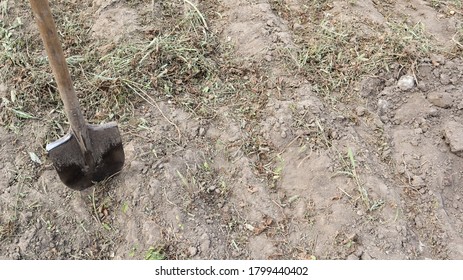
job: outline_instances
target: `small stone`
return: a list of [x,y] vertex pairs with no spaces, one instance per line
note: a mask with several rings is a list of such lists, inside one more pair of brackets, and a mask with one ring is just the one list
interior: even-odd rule
[[282,131],[280,137],[281,135],[281,138],[285,139],[287,137],[287,133],[284,131]]
[[199,130],[199,136],[202,137],[205,135],[206,131],[207,130],[203,127],[200,127]]
[[217,187],[215,185],[213,185],[211,186],[206,190],[210,193],[215,191]]
[[255,229],[255,227],[249,224],[245,224],[246,229],[250,231],[254,231]]
[[442,73],[440,76],[440,80],[441,84],[446,85],[450,84],[451,83],[450,76],[448,74]]
[[440,112],[435,108],[430,108],[428,115],[430,117],[438,117],[440,116]]
[[362,210],[359,210],[356,212],[358,216],[363,216],[364,214]]
[[404,91],[408,91],[414,88],[415,86],[415,80],[413,76],[408,75],[404,75],[402,76],[401,76],[397,84],[400,90]]
[[192,246],[188,248],[188,252],[190,257],[193,257],[197,255],[198,249],[195,247]]
[[389,102],[388,101],[383,99],[379,99],[377,105],[380,116],[381,115],[385,113],[386,113],[387,110],[389,106]]
[[348,256],[347,259],[348,260],[359,260],[359,257],[354,254],[352,254]]

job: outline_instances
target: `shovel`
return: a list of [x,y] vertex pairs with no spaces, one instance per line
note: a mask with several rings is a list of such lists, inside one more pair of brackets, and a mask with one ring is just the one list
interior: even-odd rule
[[46,149],[60,178],[65,185],[75,190],[82,190],[88,188],[95,182],[103,180],[121,170],[124,164],[124,152],[121,137],[116,123],[112,122],[101,125],[91,125],[86,122],[81,111],[75,91],[73,87],[69,72],[50,9],[49,5],[47,0],[29,0],[42,38],[64,107],[65,112],[70,124],[70,129],[67,135],[52,143],[47,144]]

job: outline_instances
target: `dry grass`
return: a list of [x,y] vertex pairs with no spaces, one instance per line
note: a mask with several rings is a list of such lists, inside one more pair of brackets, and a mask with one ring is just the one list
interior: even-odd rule
[[287,67],[292,70],[296,70],[314,85],[314,89],[323,96],[332,99],[352,97],[356,84],[363,76],[371,76],[390,71],[390,65],[397,64],[404,69],[412,71],[418,59],[428,57],[430,53],[438,50],[432,49],[430,37],[426,33],[422,24],[411,25],[405,21],[391,20],[384,25],[373,22],[368,22],[356,20],[343,21],[325,12],[333,6],[330,1],[309,1],[303,10],[293,10],[280,0],[273,0],[271,5],[276,12],[290,22],[290,26],[305,26],[294,30],[295,36],[295,48],[281,50],[287,61],[292,61]]
[[[172,15],[164,21],[174,28],[156,30],[154,34],[120,42],[116,45],[109,42],[94,40],[89,31],[88,21],[71,12],[75,7],[68,3],[66,5],[53,7],[54,11],[58,9],[63,16],[55,19],[57,23],[59,32],[62,36],[62,42],[76,90],[88,118],[94,122],[114,120],[124,121],[132,114],[134,105],[140,101],[139,94],[152,94],[159,98],[176,98],[186,93],[191,85],[197,85],[208,79],[215,63],[208,57],[217,47],[213,36],[201,30],[203,24],[197,13],[189,12],[181,15],[179,22],[177,15]],[[1,76],[0,82],[7,85],[12,94],[3,98],[2,106],[10,110],[2,111],[2,123],[8,125],[19,123],[15,112],[23,112],[33,116],[44,117],[50,114],[64,122],[61,104],[58,98],[57,89],[46,59],[43,55],[43,47],[36,34],[27,33],[25,24],[19,14],[14,14],[15,10],[3,1],[2,7],[3,19],[0,23],[0,36],[2,40],[2,46],[0,50]],[[28,22],[30,28],[35,28],[34,23]]]
[[398,63],[402,68],[409,69],[413,68],[419,58],[427,57],[432,50],[427,36],[422,25],[409,26],[405,23],[389,23],[385,32],[384,27],[371,22],[366,25],[357,21],[348,25],[341,22],[324,20],[313,31],[312,36],[304,36],[297,49],[288,51],[290,57],[301,74],[314,84],[317,92],[329,97],[340,94],[341,97],[352,94],[356,82],[365,76],[373,76],[383,72],[388,72],[391,64]]
[[[208,17],[214,15],[202,14],[202,7],[187,1],[174,1],[161,4],[161,17],[155,17],[149,12],[145,12],[140,19],[146,31],[134,37],[126,38],[117,43],[94,39],[91,34],[91,22],[81,15],[71,12],[78,7],[71,3],[52,5],[53,11],[62,16],[55,18],[76,90],[79,96],[84,113],[90,122],[99,123],[115,120],[124,125],[133,117],[134,108],[146,102],[156,107],[156,101],[167,101],[182,108],[200,118],[209,119],[215,117],[218,107],[233,105],[237,115],[255,117],[265,100],[261,97],[262,88],[256,88],[255,84],[262,78],[241,69],[239,62],[229,58],[232,50],[229,46],[220,43],[218,37],[208,28]],[[50,141],[63,134],[67,124],[56,86],[46,59],[43,55],[43,47],[37,33],[33,34],[25,30],[36,30],[35,22],[22,23],[25,15],[15,14],[13,7],[5,6],[3,19],[0,23],[0,30],[3,46],[0,50],[0,63],[5,65],[0,71],[1,80],[15,96],[5,96],[1,106],[7,109],[0,112],[0,124],[10,127],[14,131],[18,131],[26,118],[38,118],[47,121],[52,130],[47,137]],[[135,2],[130,5],[141,11],[147,10],[144,2]]]

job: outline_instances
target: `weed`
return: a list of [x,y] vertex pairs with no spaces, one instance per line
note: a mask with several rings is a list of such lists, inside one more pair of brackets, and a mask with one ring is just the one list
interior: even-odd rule
[[0,241],[1,241],[7,238],[13,237],[17,231],[18,225],[16,222],[16,221],[11,220],[7,222],[0,224]]
[[[104,182],[99,182],[93,190],[91,196],[88,197],[91,202],[94,219],[101,225],[103,229],[111,232],[112,228],[108,221],[110,221],[110,214],[112,210],[114,202],[110,195],[108,195],[108,184]],[[122,207],[123,211],[125,206],[128,210],[128,205],[126,205]]]
[[130,250],[128,254],[130,258],[131,257],[134,257],[136,253],[137,249],[137,246],[133,246]]
[[166,257],[163,252],[162,248],[160,248],[150,247],[146,253],[145,256],[145,260],[162,260],[166,259]]
[[426,1],[429,2],[431,6],[435,7],[436,8],[440,8],[445,7],[449,9],[461,9],[462,5],[463,5],[461,0],[430,0]]
[[277,180],[281,178],[281,175],[283,171],[284,167],[284,160],[281,156],[277,156],[278,162],[277,166],[274,169],[274,170],[270,172],[273,173],[273,180]]
[[124,202],[121,208],[122,213],[126,214],[129,209],[129,205],[128,202]]
[[353,178],[356,185],[361,198],[366,208],[370,210],[372,208],[371,206],[371,202],[369,198],[367,190],[364,187],[357,172],[357,167],[355,159],[354,154],[351,148],[349,148],[347,154],[348,161],[343,157],[341,157],[341,159],[345,168],[345,170],[343,171],[339,171],[339,173],[347,175],[352,178]]

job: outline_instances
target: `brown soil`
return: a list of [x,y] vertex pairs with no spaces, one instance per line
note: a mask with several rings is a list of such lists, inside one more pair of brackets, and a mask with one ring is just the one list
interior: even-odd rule
[[[243,87],[233,89],[222,99],[213,99],[212,89],[187,93],[177,99],[159,94],[164,88],[154,86],[150,101],[133,98],[130,117],[118,119],[126,154],[126,165],[120,174],[83,192],[72,191],[61,183],[44,150],[44,145],[62,135],[51,120],[63,115],[61,111],[30,109],[31,118],[17,115],[13,123],[8,114],[15,90],[24,80],[2,80],[0,86],[0,196],[0,259],[141,259],[145,258],[196,259],[463,259],[463,79],[460,36],[462,14],[461,1],[385,1],[221,0],[216,1],[192,1],[208,24],[198,34],[215,34],[226,55],[212,54],[221,82],[227,82],[225,74],[231,72]],[[338,87],[325,86],[316,74],[324,69],[313,58],[298,67],[291,64],[292,55],[317,43],[314,35],[321,27],[320,22],[347,29],[346,45],[339,45],[338,58],[352,51],[352,38],[379,38],[385,43],[399,32],[394,22],[423,27],[424,44],[410,44],[393,60],[384,61],[369,72],[358,72]],[[159,1],[95,1],[85,0],[81,10],[76,11],[75,3],[62,7],[56,18],[78,12],[87,21],[89,33],[104,53],[122,43],[155,37],[166,16],[166,4]],[[7,10],[24,20],[20,31],[36,37],[31,42],[41,47],[27,4]],[[185,105],[191,96],[207,99],[209,111],[200,114]],[[185,11],[197,13],[186,1],[169,1],[184,4]],[[42,85],[40,91],[56,94],[56,90]],[[96,112],[89,119],[93,122],[101,122]],[[346,71],[330,79],[341,79]],[[432,47],[422,51],[425,43]],[[371,59],[359,62],[368,65]]]

